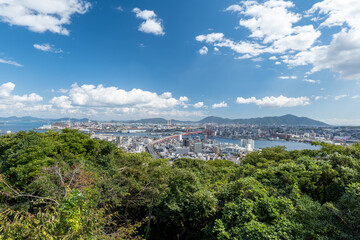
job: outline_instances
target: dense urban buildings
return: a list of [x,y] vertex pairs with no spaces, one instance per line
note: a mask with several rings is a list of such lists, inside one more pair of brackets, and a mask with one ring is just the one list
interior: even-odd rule
[[[79,121],[71,122],[69,121],[59,122],[42,126],[37,130],[59,130],[65,128],[77,129],[82,132],[89,133],[94,138],[114,142],[120,148],[127,152],[148,152],[155,158],[165,158],[174,159],[186,157],[206,160],[221,159],[227,159],[235,162],[239,162],[241,158],[250,152],[260,150],[256,148],[255,141],[263,140],[272,141],[285,141],[311,143],[314,142],[321,142],[339,145],[349,145],[359,141],[360,137],[360,127],[313,126],[267,125],[229,124],[197,123],[171,123],[169,120],[166,124],[144,123],[114,122],[108,122],[92,121]],[[224,143],[218,139],[233,139],[232,143]]]

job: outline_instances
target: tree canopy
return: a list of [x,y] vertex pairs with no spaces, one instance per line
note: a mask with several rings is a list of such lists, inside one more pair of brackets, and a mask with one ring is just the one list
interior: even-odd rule
[[89,135],[66,129],[61,132],[20,132],[0,137],[0,239],[175,239],[216,239],[220,240],[271,239],[360,239],[360,143],[347,147],[316,143],[322,146],[320,150],[287,151],[284,147],[274,147],[251,153],[242,159],[239,165],[223,160],[206,161],[190,159],[180,159],[173,161],[165,159],[152,159],[148,153],[132,154],[123,152],[112,143],[91,139]]

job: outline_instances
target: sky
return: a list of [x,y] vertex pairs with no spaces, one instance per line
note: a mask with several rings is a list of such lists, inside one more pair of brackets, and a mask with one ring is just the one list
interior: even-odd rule
[[64,117],[84,117],[96,120],[124,120],[159,117],[184,120],[198,120],[210,115],[229,118],[248,118],[291,114],[308,117],[336,125],[360,125],[360,0],[289,1],[277,0],[258,1],[206,0],[193,1],[139,0],[0,0],[0,116],[29,116],[49,118]]

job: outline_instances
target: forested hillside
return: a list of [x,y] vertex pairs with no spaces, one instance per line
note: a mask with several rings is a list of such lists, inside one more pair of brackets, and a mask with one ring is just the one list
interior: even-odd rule
[[197,239],[342,239],[360,239],[360,143],[350,147],[342,147],[323,144],[321,150],[286,151],[283,147],[270,148],[249,154],[237,165],[228,161],[206,161],[186,159],[177,160],[173,162],[161,159],[153,159],[147,154],[129,154],[123,152],[110,143],[92,139],[87,135],[71,130],[65,130],[61,133],[50,131],[46,133],[22,132],[0,137],[0,239]]

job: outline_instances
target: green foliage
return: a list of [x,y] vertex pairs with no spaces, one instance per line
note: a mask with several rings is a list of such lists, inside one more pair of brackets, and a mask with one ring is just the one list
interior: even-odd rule
[[164,159],[152,159],[148,153],[134,154],[124,153],[111,143],[95,140],[86,135],[73,130],[65,130],[61,133],[50,131],[45,133],[21,132],[0,137],[0,239],[185,239],[321,239],[360,239],[360,144],[345,147],[316,143],[321,146],[320,150],[287,151],[282,147],[267,148],[247,155],[239,165],[224,160],[206,161],[187,159],[171,161]]

